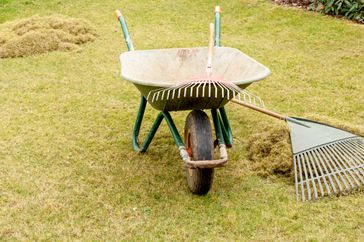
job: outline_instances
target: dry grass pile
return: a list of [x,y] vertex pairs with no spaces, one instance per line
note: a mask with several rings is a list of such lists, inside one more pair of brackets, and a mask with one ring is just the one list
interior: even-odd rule
[[[276,175],[288,177],[293,175],[293,168],[291,146],[288,126],[283,122],[281,123],[267,126],[260,131],[248,139],[248,157],[252,162],[252,166],[259,176],[265,177],[276,176]],[[307,118],[342,129],[347,131],[364,137],[364,126],[358,126],[343,122],[336,119],[314,114],[307,115]]]
[[290,140],[288,126],[283,122],[275,124],[272,124],[266,127],[261,131],[255,134],[249,138],[248,143],[248,157],[252,162],[253,169],[261,176],[266,177],[274,175],[280,175],[288,177],[293,174],[291,145]]
[[0,26],[0,58],[8,58],[21,57],[59,50],[60,51],[76,51],[80,50],[80,45],[94,40],[97,35],[94,27],[85,20],[58,15],[52,16],[54,15],[45,17],[35,16],[29,18],[5,23]]

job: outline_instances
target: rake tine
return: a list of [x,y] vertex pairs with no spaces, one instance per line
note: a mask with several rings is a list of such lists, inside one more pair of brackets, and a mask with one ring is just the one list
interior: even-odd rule
[[162,88],[158,88],[158,89],[150,91],[148,94],[147,100],[149,96],[149,95],[153,94],[152,101],[153,103],[155,95],[164,89]]
[[[319,164],[321,164],[323,167],[325,171],[325,175],[327,176],[332,187],[332,189],[335,195],[338,193],[336,188],[335,184],[332,179],[332,174],[330,174],[329,170],[328,172],[327,163],[324,158],[322,153],[318,150],[317,149],[313,150],[313,155],[319,159],[318,165]],[[337,179],[335,175],[333,175],[334,178],[337,183],[338,183]],[[332,170],[330,166],[329,168],[331,170]],[[340,185],[339,188],[340,190]]]
[[166,99],[169,100],[169,95],[172,89],[170,89],[167,91],[167,95]]
[[[332,151],[328,146],[323,146],[322,148],[326,151],[332,163],[335,167],[336,171],[339,175],[345,186],[346,187],[345,192],[349,192],[350,191],[350,187],[353,188],[355,187],[352,182],[348,175],[347,176],[347,171],[342,166],[339,162],[337,158],[339,158]],[[348,181],[350,186],[345,182]]]
[[216,82],[216,83],[221,89],[222,94],[222,98],[224,98],[224,89],[219,82]]
[[225,83],[221,83],[221,85],[223,85],[225,87],[227,94],[226,96],[229,101],[230,99],[230,94],[231,88],[230,90],[229,86],[225,85]]
[[166,90],[164,89],[162,92],[161,100],[163,100],[164,96]]
[[296,198],[297,202],[299,198],[298,187],[298,180],[297,173],[298,175],[297,166],[297,162],[295,154],[293,157],[294,171],[295,182]]
[[[199,84],[198,85],[196,89],[196,97],[198,97],[198,89],[200,89],[200,86],[205,84],[202,82]],[[203,94],[202,93],[202,95],[203,95]]]
[[218,92],[215,82],[212,82],[212,85],[213,83],[215,90],[214,88],[215,92],[215,98],[217,98],[217,90]]
[[344,144],[346,148],[347,146],[347,148],[353,156],[359,159],[359,162],[362,162],[364,159],[364,152],[362,156],[360,153],[358,153],[356,149],[353,149],[353,146],[349,143],[344,141],[343,144],[344,142],[343,146]]
[[174,99],[176,89],[173,89],[172,95],[172,99]]
[[187,87],[184,87],[184,91],[185,89],[184,93],[184,97],[188,96],[187,95],[187,89],[191,87],[192,86],[194,85],[191,83],[190,83],[185,86]]
[[155,101],[159,101],[158,100],[160,92],[159,90],[157,93],[157,95]]
[[167,93],[166,101],[167,100],[169,100],[169,95],[171,91],[172,90],[176,90],[174,89],[179,88],[180,85],[176,86],[175,86],[168,88],[166,88],[163,90],[161,100],[165,99],[164,98],[164,94]]
[[306,162],[303,156],[303,154],[300,154],[300,157],[302,157],[302,163],[305,176],[305,180],[307,188],[308,194],[308,199],[310,202],[311,198],[311,191],[309,183],[309,181],[306,164],[305,164]]
[[222,98],[225,98],[227,96],[226,93],[227,89],[225,87],[221,82],[217,82],[217,83],[220,87],[222,91],[223,95],[222,93]]
[[233,83],[231,82],[224,81],[223,83],[231,90],[233,90],[237,92],[241,92],[242,90],[242,89]]
[[315,181],[314,183],[314,178],[313,173],[311,167],[310,161],[307,156],[306,153],[307,152],[303,153],[303,155],[307,163],[308,168],[311,180],[313,187],[314,195],[314,199],[317,200],[318,196]]
[[362,145],[361,144],[356,142],[354,141],[356,140],[348,140],[348,142],[352,144],[356,149],[362,151],[360,152],[364,152],[364,148],[360,146]]
[[[342,169],[347,173],[349,173],[352,178],[357,185],[359,187],[360,187],[360,183],[357,180],[353,174],[351,170],[350,168],[352,168],[351,164],[349,169],[348,165],[347,165],[344,158],[343,158],[342,154],[339,153],[336,148],[332,145],[328,145],[327,148],[338,158],[345,168],[346,169]],[[347,175],[346,175],[353,189],[355,186],[352,182]]]
[[229,101],[230,88],[223,82],[219,82],[220,86],[224,87],[227,92],[227,98]]
[[229,95],[230,91],[232,92],[235,97],[234,92],[239,92],[242,90],[239,87],[232,83],[224,81],[225,82],[221,82],[221,84],[225,86],[227,88],[228,92],[228,98],[229,100]]
[[180,98],[181,94],[181,92],[184,88],[185,90],[187,85],[188,87],[188,83],[186,83],[179,88],[178,89],[178,98]]
[[364,148],[364,137],[355,137],[349,140],[353,141],[359,145]]
[[149,91],[146,99],[149,100],[149,96],[151,95],[152,91],[150,91],[150,93]]
[[175,93],[176,90],[181,88],[182,86],[183,88],[183,85],[179,85],[177,86],[168,88],[168,92],[167,99],[169,99],[169,95],[172,90],[172,95],[171,99],[174,99]]
[[155,92],[151,91],[148,93],[147,100],[151,100],[149,101],[153,102],[153,97],[155,94]]
[[[344,142],[339,142],[335,144],[335,147],[342,156],[345,156],[347,160],[347,163],[350,163],[351,168],[352,166],[359,172],[364,176],[364,175],[360,168],[361,168],[362,165],[364,166],[364,164],[362,164],[361,165],[360,158],[355,154],[357,153],[352,151],[350,146],[345,144]],[[364,185],[364,181],[363,181],[361,176],[357,173],[357,175],[362,181]]]
[[208,87],[209,89],[208,94],[208,98],[211,98],[211,83],[210,81]]
[[152,100],[152,102],[156,101],[156,95],[158,95],[159,91],[158,92],[154,92]]
[[[324,196],[324,192],[320,181],[320,175],[318,173],[315,161],[312,156],[310,152],[307,152],[307,156],[309,157],[309,160],[311,160],[313,169],[316,175],[317,180],[321,195],[322,198]],[[323,176],[322,179],[324,180]]]
[[190,97],[193,97],[193,89],[197,84],[198,86],[198,83],[194,83],[191,87],[190,93]]
[[205,83],[204,82],[202,89],[202,97],[206,96],[205,95],[205,89],[206,85],[209,85]]
[[224,82],[224,84],[228,89],[230,94],[230,92],[232,92],[232,96],[235,96],[234,93],[240,91],[235,87],[237,87],[236,85],[228,82]]
[[154,101],[155,93],[154,91],[151,102],[153,103]]
[[[339,189],[339,193],[342,193],[343,191],[343,189],[340,182],[338,176],[337,178],[337,174],[332,167],[330,162],[322,149],[319,148],[320,152],[319,154],[321,155],[322,159],[323,159],[330,170],[331,171],[327,174],[332,174]],[[336,190],[336,189],[334,185],[332,186],[335,188],[335,192]],[[334,193],[337,194],[336,192]]]
[[364,150],[364,137],[360,137],[362,138],[358,138],[350,139],[353,141],[357,143],[358,145],[359,146],[363,148]]
[[297,158],[299,170],[300,179],[301,189],[302,200],[304,203],[305,199],[304,188],[303,182],[303,178],[302,176],[303,176],[301,163],[301,159],[299,155],[295,155]]
[[362,151],[356,146],[351,142],[347,141],[344,141],[343,143],[351,148],[355,154],[359,156],[363,159],[364,159],[364,151]]
[[349,189],[349,188],[345,180],[342,175],[340,170],[337,168],[336,163],[332,160],[330,155],[327,152],[325,148],[326,147],[321,147],[321,148],[325,154],[325,155],[333,166],[335,167],[335,173],[337,173],[341,179],[341,180],[343,183],[345,187],[345,188],[346,193]]
[[[318,158],[313,150],[310,153],[309,151],[310,158],[311,156],[314,157],[310,159],[314,159],[312,160],[316,161],[317,166],[319,169],[322,179],[324,182],[328,195],[331,196],[331,193],[329,185],[327,183],[325,176],[327,176],[331,181],[331,177],[327,175],[329,174],[328,173],[326,167],[324,169],[326,170],[326,174],[325,175],[320,164],[320,160],[319,162]],[[322,196],[324,196],[324,192],[323,191]],[[324,165],[323,163],[322,165]]]
[[362,165],[358,164],[357,161],[355,157],[351,156],[351,154],[344,149],[341,149],[341,147],[338,147],[342,153],[344,153],[348,160],[348,164],[350,160],[350,166],[353,171],[354,169],[354,171],[356,175],[359,179],[361,183],[361,184],[357,186],[361,187],[362,183],[364,186],[364,174],[362,170],[364,169],[364,164]]
[[[352,150],[352,147],[346,143],[343,143],[345,142],[339,144],[339,148],[348,155],[348,158],[352,160],[358,168],[364,169],[364,164],[362,163],[360,163],[364,161],[364,160],[359,157],[357,152],[354,151],[356,150]],[[359,169],[360,173],[362,171]],[[362,175],[364,176],[363,172]]]
[[186,97],[187,90],[190,85],[187,84],[182,88],[179,90],[184,90],[183,97]]
[[364,158],[364,147],[363,149],[352,141],[351,140],[347,142],[349,143],[352,148],[353,146],[353,148],[356,152],[357,153],[362,157]]

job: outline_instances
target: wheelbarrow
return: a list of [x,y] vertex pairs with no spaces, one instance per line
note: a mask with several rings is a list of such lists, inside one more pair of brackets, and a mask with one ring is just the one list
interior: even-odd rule
[[[201,75],[204,71],[208,48],[203,47],[148,50],[134,50],[125,20],[120,11],[116,11],[118,19],[121,25],[128,50],[120,55],[121,67],[121,76],[135,85],[141,94],[140,104],[133,130],[132,141],[134,150],[141,153],[146,152],[163,119],[165,119],[185,165],[188,187],[192,193],[201,195],[207,193],[212,185],[215,168],[224,166],[228,161],[227,148],[231,147],[233,142],[232,132],[224,105],[228,103],[232,97],[217,95],[217,97],[205,95],[189,95],[176,99],[166,99],[150,100],[149,94],[154,91],[170,87],[192,76]],[[214,73],[219,76],[223,76],[243,90],[254,82],[264,79],[270,74],[270,70],[266,67],[235,48],[220,47],[220,11],[218,6],[215,10],[215,34],[214,39],[216,48],[213,55],[215,68]],[[160,111],[144,142],[139,146],[138,137],[147,103],[156,109]],[[191,110],[186,119],[184,130],[184,138],[183,141],[172,119],[171,111]],[[209,118],[204,110],[210,110],[214,127],[216,140],[212,138],[212,130]],[[219,149],[219,157],[214,159],[214,147]]]

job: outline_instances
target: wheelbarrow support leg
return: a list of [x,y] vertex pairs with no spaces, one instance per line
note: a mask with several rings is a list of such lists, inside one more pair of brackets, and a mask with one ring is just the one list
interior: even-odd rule
[[219,119],[221,126],[222,133],[225,141],[225,143],[229,148],[232,147],[233,141],[232,131],[231,128],[226,112],[224,107],[223,107],[219,109],[220,115],[219,114]]
[[165,111],[159,113],[152,126],[144,142],[140,148],[138,141],[138,137],[145,111],[147,102],[145,98],[142,96],[136,120],[133,131],[132,139],[133,149],[136,151],[143,153],[147,150],[163,119],[165,119],[173,137],[178,148],[179,148],[182,158],[184,158],[185,154],[182,155],[181,151],[182,147],[184,150],[184,144],[180,135],[177,129],[169,112]]
[[211,112],[213,120],[215,131],[218,143],[220,154],[221,159],[227,159],[227,154],[225,142],[222,130],[220,119],[219,115],[216,109],[211,109]]
[[132,141],[133,149],[136,151],[140,151],[139,145],[138,142],[138,137],[140,129],[145,111],[146,106],[147,102],[145,98],[142,96],[137,116],[136,121],[134,125],[132,137]]

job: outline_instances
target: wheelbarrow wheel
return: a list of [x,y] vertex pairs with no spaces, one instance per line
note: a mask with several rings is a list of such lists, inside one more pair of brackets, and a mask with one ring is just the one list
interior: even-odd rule
[[[214,148],[213,143],[211,126],[210,121],[207,115],[203,111],[195,110],[190,112],[186,119],[184,135],[185,145],[190,157],[194,160],[213,160],[213,152]],[[195,194],[202,195],[207,193],[210,189],[212,185],[214,172],[214,168],[207,168],[203,169],[199,168],[186,168],[186,172],[188,185],[191,192]]]

